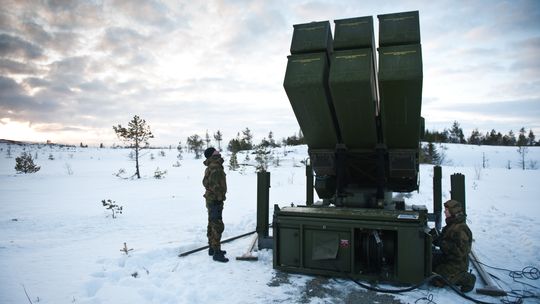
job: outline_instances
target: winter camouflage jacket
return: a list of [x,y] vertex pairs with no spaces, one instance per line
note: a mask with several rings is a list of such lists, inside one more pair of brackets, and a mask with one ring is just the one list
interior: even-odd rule
[[450,278],[468,270],[468,256],[471,251],[472,239],[472,233],[465,222],[466,218],[461,212],[460,214],[447,218],[446,221],[447,225],[443,229],[440,237],[435,241],[440,247],[443,254],[443,263],[436,268],[435,271],[449,278]]
[[224,171],[223,164],[224,160],[219,156],[212,156],[205,160],[203,164],[207,166],[203,180],[203,185],[206,190],[204,196],[207,201],[223,201],[227,198],[225,195],[227,191],[226,179],[226,175]]

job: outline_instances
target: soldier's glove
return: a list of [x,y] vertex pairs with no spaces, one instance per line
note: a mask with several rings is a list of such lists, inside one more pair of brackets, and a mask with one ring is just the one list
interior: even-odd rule
[[434,228],[430,230],[429,233],[431,235],[432,239],[432,244],[436,246],[439,246],[440,241],[439,237],[440,235],[438,231]]

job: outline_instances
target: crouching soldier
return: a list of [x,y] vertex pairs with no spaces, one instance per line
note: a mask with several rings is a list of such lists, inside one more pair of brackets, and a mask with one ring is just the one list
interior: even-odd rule
[[206,200],[206,205],[208,213],[208,217],[207,234],[209,246],[209,255],[212,256],[214,261],[225,262],[229,262],[228,258],[225,257],[226,251],[221,250],[221,237],[224,230],[224,225],[222,219],[222,215],[224,200],[226,199],[225,195],[227,191],[226,176],[223,166],[224,161],[219,152],[219,151],[214,148],[208,148],[203,152],[206,159],[203,163],[207,166],[203,180],[203,185],[206,189],[204,196]]
[[[466,216],[463,211],[462,204],[454,200],[450,200],[444,203],[446,220],[446,225],[442,230],[441,234],[434,237],[433,244],[440,247],[440,250],[434,250],[433,262],[432,267],[434,272],[444,277],[453,284],[460,287],[462,292],[469,292],[474,288],[476,277],[467,271],[469,262],[468,256],[471,251],[472,239],[472,233],[466,223]],[[436,287],[443,287],[445,284],[443,280],[437,279],[432,282]]]

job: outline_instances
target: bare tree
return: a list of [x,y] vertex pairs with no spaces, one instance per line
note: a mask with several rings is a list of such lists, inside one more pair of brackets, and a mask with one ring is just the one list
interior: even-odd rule
[[519,146],[517,151],[519,154],[520,160],[519,158],[518,164],[522,167],[522,171],[526,169],[526,158],[525,160],[526,155],[528,152],[528,148],[524,146]]
[[136,174],[137,178],[140,178],[139,159],[140,151],[145,148],[149,146],[148,140],[154,137],[150,130],[150,127],[147,125],[145,120],[140,118],[139,116],[135,115],[129,123],[127,128],[123,127],[119,124],[118,126],[112,126],[119,139],[129,144],[129,147],[132,148],[135,153],[136,170]]

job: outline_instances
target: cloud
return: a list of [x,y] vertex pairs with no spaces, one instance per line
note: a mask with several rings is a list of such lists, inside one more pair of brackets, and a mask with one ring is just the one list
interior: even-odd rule
[[[162,2],[151,0],[132,0],[130,1],[116,0],[111,1],[112,9],[119,13],[120,13],[129,18],[131,22],[140,23],[163,29],[172,29],[176,23],[170,13],[170,9]],[[174,5],[179,5],[175,3]]]
[[512,70],[516,70],[518,72],[515,74],[521,74],[527,78],[540,79],[540,35],[532,38],[522,40],[516,44],[516,49],[519,54],[515,57],[515,60],[511,67]]
[[[497,129],[516,129],[518,124],[540,125],[534,100],[539,100],[540,4],[534,1],[495,2],[408,1],[366,1],[359,5],[355,1],[334,2],[327,0],[301,2],[246,0],[176,1],[139,0],[128,1],[17,1],[5,0],[0,19],[0,118],[51,125],[60,133],[71,127],[71,132],[112,132],[110,125],[128,122],[135,113],[146,119],[163,142],[218,128],[229,137],[247,126],[262,137],[272,130],[278,138],[299,130],[282,85],[294,24],[315,21],[340,19],[373,14],[377,28],[376,14],[420,9],[424,70],[424,115],[428,123],[438,120],[448,128],[455,117],[464,118],[466,125],[490,123]],[[489,109],[489,104],[505,101]]]
[[5,34],[0,34],[0,56],[7,58],[20,59],[35,59],[39,58],[43,56],[43,49],[40,47],[30,42],[24,40],[18,37]]
[[100,50],[111,51],[115,55],[123,55],[138,49],[147,41],[147,37],[140,34],[136,31],[132,29],[123,27],[111,27],[106,29],[105,33],[98,47]]
[[23,87],[14,80],[8,77],[0,76],[0,118],[18,118],[16,119],[24,118],[27,114],[32,113],[40,114],[38,113],[45,108],[34,99],[27,95]]
[[38,74],[39,70],[34,64],[30,63],[25,63],[8,59],[4,59],[0,58],[0,74],[4,75],[23,74],[23,75],[28,74]]

